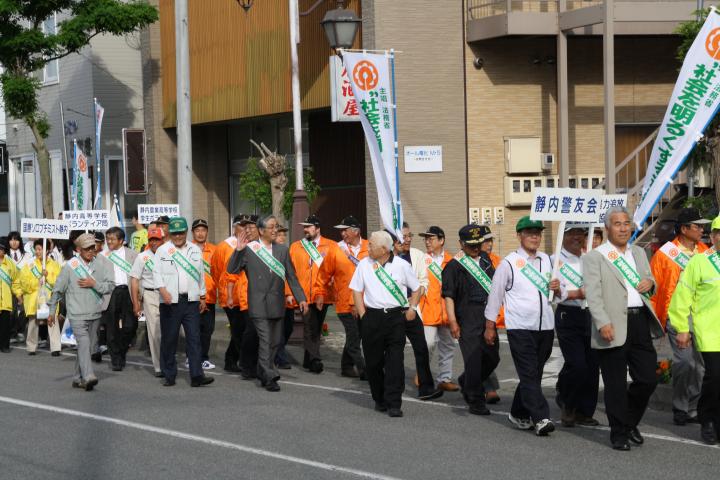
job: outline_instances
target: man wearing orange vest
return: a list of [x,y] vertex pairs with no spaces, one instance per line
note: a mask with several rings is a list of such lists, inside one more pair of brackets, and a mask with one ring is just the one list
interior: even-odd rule
[[445,303],[442,294],[442,271],[453,256],[444,249],[445,239],[444,231],[439,226],[429,226],[426,232],[418,234],[425,239],[426,252],[424,262],[427,270],[428,284],[427,292],[421,299],[419,305],[422,316],[425,336],[431,357],[436,349],[438,353],[438,375],[436,380],[440,389],[446,391],[459,391],[459,386],[452,381],[452,367],[456,344],[449,327]]
[[227,274],[227,267],[229,260],[236,248],[237,236],[241,230],[245,230],[245,225],[251,221],[251,216],[241,214],[234,217],[232,226],[233,234],[217,245],[211,260],[211,273],[217,292],[217,301],[226,313],[231,333],[231,339],[225,354],[224,371],[240,373],[239,363],[242,339],[247,321],[247,315],[243,316],[241,312],[247,313],[247,280],[244,272],[237,274]]
[[336,312],[345,330],[345,343],[341,359],[341,371],[344,376],[355,377],[366,380],[365,362],[361,347],[358,311],[353,301],[353,297],[349,285],[358,263],[368,255],[368,241],[361,238],[361,224],[354,216],[350,215],[342,219],[340,224],[335,226],[340,232],[342,239],[338,244],[347,261],[338,261],[338,266],[334,280],[335,304]]
[[202,253],[206,288],[206,309],[200,313],[200,330],[201,350],[202,368],[205,370],[216,368],[209,358],[209,349],[211,340],[215,327],[215,309],[217,298],[215,284],[212,275],[212,257],[217,247],[207,241],[208,233],[208,224],[206,220],[202,219],[196,219],[192,224],[193,243],[199,247]]
[[678,348],[677,332],[668,320],[668,311],[671,299],[683,270],[693,255],[705,252],[708,248],[701,240],[703,233],[703,225],[711,222],[702,218],[698,210],[693,208],[685,208],[680,211],[677,219],[676,238],[662,246],[653,256],[650,263],[651,270],[657,285],[655,294],[650,300],[660,321],[666,329],[673,352],[672,372],[673,394],[673,420],[676,425],[684,425],[688,423],[697,423],[697,408],[704,371],[702,358],[692,341],[691,348]]
[[[304,222],[298,224],[304,228],[304,238],[295,242],[290,246],[289,253],[299,281],[309,304],[309,313],[303,317],[304,327],[304,352],[303,367],[313,373],[320,374],[324,368],[320,354],[320,341],[322,329],[328,308],[332,301],[326,289],[330,285],[330,280],[335,274],[337,267],[337,258],[343,255],[336,243],[326,238],[321,235],[321,223],[319,217],[313,214],[307,217]],[[291,295],[286,283],[287,296]]]

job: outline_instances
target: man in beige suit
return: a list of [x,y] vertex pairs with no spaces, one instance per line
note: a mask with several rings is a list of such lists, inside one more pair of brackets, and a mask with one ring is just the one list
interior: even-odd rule
[[[656,287],[645,252],[640,247],[627,245],[633,230],[630,216],[624,207],[613,207],[607,213],[605,223],[608,235],[608,241],[583,257],[583,268],[586,297],[593,322],[591,345],[597,352],[605,388],[604,393],[606,410],[611,430],[611,441],[613,449],[626,451],[631,449],[628,441],[636,445],[642,444],[644,440],[637,427],[647,407],[648,401],[656,386],[656,370],[657,355],[651,339],[663,336],[663,329],[648,299]],[[627,376],[628,368],[632,381],[627,387]]]

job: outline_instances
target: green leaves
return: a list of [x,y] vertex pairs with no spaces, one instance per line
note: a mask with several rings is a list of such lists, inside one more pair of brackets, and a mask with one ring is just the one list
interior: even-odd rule
[[7,112],[11,117],[22,118],[33,116],[37,110],[37,91],[40,86],[39,80],[33,77],[24,75],[17,75],[12,72],[8,71],[0,75],[0,81],[2,88],[2,95]]

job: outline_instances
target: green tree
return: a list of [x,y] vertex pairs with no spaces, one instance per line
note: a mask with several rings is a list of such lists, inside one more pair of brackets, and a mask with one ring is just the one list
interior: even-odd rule
[[[37,96],[41,84],[33,73],[41,70],[47,63],[77,52],[89,43],[92,38],[100,34],[123,35],[153,23],[158,19],[158,10],[145,1],[99,0],[0,0],[0,62],[6,70],[0,77],[2,96],[7,114],[12,117],[23,120],[30,128],[34,137],[33,147],[36,153],[40,172],[44,215],[52,218],[52,188],[50,176],[50,155],[45,141],[50,129],[46,114],[39,109]],[[43,32],[43,22],[54,14],[67,14],[69,18],[59,23],[55,33]]]
[[[694,162],[694,166],[712,166],[715,198],[715,204],[720,206],[720,117],[716,115],[709,124],[702,139],[698,143],[687,159]],[[677,50],[677,58],[681,65],[712,9],[708,8],[694,13],[699,20],[684,22],[679,25],[675,32],[681,37],[681,42]],[[698,207],[708,213],[715,209],[705,204],[702,208],[697,202],[689,201],[688,205]]]

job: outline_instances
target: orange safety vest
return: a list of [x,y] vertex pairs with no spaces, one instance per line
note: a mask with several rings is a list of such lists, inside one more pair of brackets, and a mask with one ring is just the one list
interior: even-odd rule
[[[422,312],[422,320],[424,325],[431,326],[438,326],[447,325],[448,321],[445,301],[442,295],[442,282],[430,271],[429,266],[433,259],[427,253],[425,258],[428,280],[428,288],[426,293],[422,298],[419,304],[420,311]],[[440,269],[444,269],[448,262],[454,258],[451,254],[445,251]]]
[[[655,294],[651,297],[651,302],[655,312],[663,327],[665,328],[668,316],[668,311],[672,296],[675,290],[682,271],[681,267],[674,262],[662,251],[658,250],[653,255],[650,262],[651,271],[655,280],[656,284]],[[699,241],[696,247],[697,253],[703,253],[710,247]],[[671,242],[680,248],[680,243],[677,237]]]
[[[336,313],[351,313],[354,304],[352,293],[349,287],[350,282],[355,272],[356,266],[348,257],[353,252],[347,252],[340,248],[341,253],[344,259],[338,259],[336,273],[334,279],[335,305]],[[356,258],[360,260],[369,256],[368,248],[368,241],[362,238],[360,250]]]
[[217,300],[216,284],[212,275],[212,258],[217,247],[209,242],[206,242],[202,251],[203,259],[204,263],[210,264],[210,274],[205,268],[206,297],[206,304],[215,304]]
[[[498,316],[496,320],[496,328],[505,328],[504,317],[504,307],[501,307]],[[502,260],[499,256],[491,252],[489,256],[494,269],[497,269],[499,265]]]
[[228,283],[234,283],[233,296],[233,306],[238,307],[242,310],[248,310],[247,293],[247,278],[244,271],[237,274],[231,274],[227,273],[227,266],[231,257],[235,250],[235,246],[236,238],[232,236],[217,245],[211,260],[211,271],[214,282],[217,288],[217,301],[223,309],[227,307],[227,287]]
[[[304,292],[308,302],[314,302],[318,296],[323,296],[324,305],[334,303],[334,296],[332,290],[328,288],[337,269],[337,258],[344,255],[336,243],[324,237],[320,236],[317,249],[324,259],[319,268],[312,260],[300,241],[293,242],[290,247],[289,252],[298,280]],[[286,296],[291,296],[292,294],[286,282]],[[293,300],[289,307],[294,307],[298,304]]]

